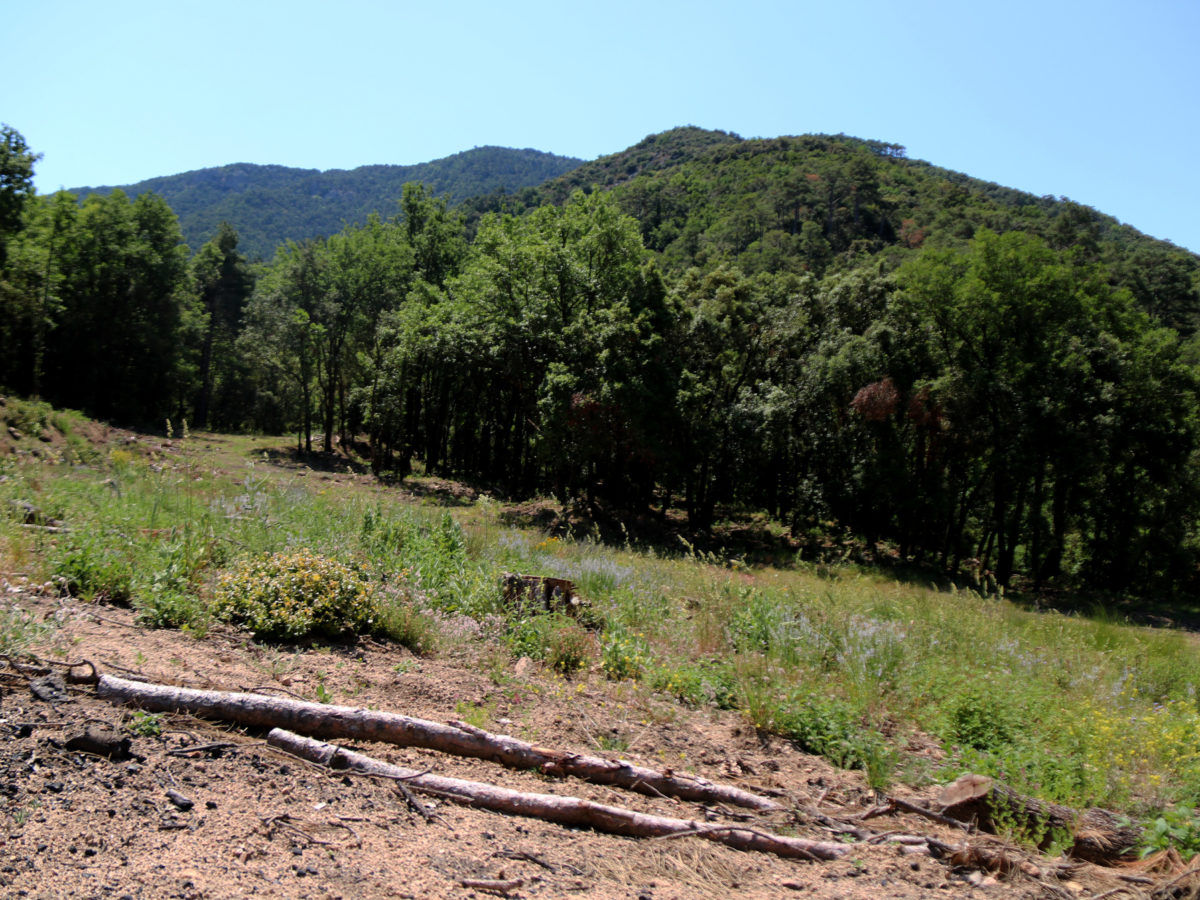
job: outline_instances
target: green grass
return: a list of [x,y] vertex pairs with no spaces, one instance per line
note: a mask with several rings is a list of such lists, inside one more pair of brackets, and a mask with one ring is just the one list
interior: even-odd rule
[[[203,631],[217,612],[220,585],[273,554],[309,553],[370,585],[374,614],[347,627],[398,641],[420,654],[448,651],[494,638],[509,656],[527,655],[564,674],[594,671],[631,689],[741,712],[748,723],[864,773],[881,790],[894,781],[948,780],[967,770],[998,776],[1022,792],[1074,806],[1100,805],[1166,824],[1159,835],[1192,834],[1175,810],[1200,804],[1200,653],[1190,633],[1133,627],[1110,616],[1039,612],[968,590],[939,590],[898,582],[848,566],[754,568],[686,548],[673,556],[536,533],[502,525],[498,503],[488,498],[452,510],[403,502],[386,489],[268,465],[259,439],[192,436],[175,456],[119,449],[86,466],[0,461],[0,511],[23,499],[69,525],[66,534],[23,528],[14,516],[0,515],[0,558],[85,599],[127,603],[150,625]],[[589,602],[586,621],[504,608],[497,585],[504,570],[571,578]],[[0,648],[19,648],[38,638],[43,627],[14,610],[0,610]],[[936,760],[903,752],[919,731],[942,746]],[[298,637],[286,628],[272,636]]]

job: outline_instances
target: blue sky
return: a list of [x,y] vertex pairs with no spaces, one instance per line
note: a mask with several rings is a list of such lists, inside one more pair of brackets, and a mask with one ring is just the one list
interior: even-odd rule
[[1200,252],[1200,2],[1189,0],[1126,2],[1055,0],[986,4],[892,0],[626,2],[436,2],[157,0],[153,2],[40,0],[5,4],[0,116],[42,154],[37,189],[121,183],[233,162],[273,163],[317,169],[423,162],[482,145],[526,147],[588,159],[623,149],[652,133],[685,123],[731,131],[746,137],[839,132],[906,145],[910,156],[1033,193],[1069,196],[1156,236]]

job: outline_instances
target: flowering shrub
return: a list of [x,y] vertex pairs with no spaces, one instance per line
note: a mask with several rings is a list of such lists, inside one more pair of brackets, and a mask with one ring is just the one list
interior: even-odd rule
[[362,574],[340,563],[307,550],[271,554],[246,561],[233,570],[220,576],[215,593],[213,612],[219,618],[243,625],[261,637],[272,639],[297,639],[312,635],[334,636],[371,629],[376,610],[373,587]]
[[610,680],[640,679],[652,660],[649,649],[642,634],[628,634],[614,628],[603,640],[601,651],[601,667]]

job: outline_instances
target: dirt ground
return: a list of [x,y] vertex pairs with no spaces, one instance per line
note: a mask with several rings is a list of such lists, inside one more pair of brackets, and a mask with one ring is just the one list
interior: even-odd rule
[[[236,630],[215,630],[203,638],[137,627],[132,611],[52,596],[12,574],[0,577],[4,605],[16,604],[59,626],[36,653],[45,660],[89,659],[103,672],[186,686],[314,697],[442,721],[461,719],[545,745],[691,773],[782,799],[792,812],[752,815],[748,826],[823,840],[853,841],[847,857],[835,862],[800,861],[734,850],[696,837],[662,840],[631,839],[479,810],[425,797],[429,822],[410,808],[393,784],[323,769],[268,747],[262,736],[172,713],[157,720],[161,735],[145,734],[149,721],[96,697],[92,686],[70,684],[63,700],[39,699],[29,685],[38,675],[13,660],[0,661],[0,883],[5,897],[225,898],[255,895],[302,898],[555,897],[644,898],[916,897],[954,895],[1005,897],[1136,896],[1145,886],[1093,866],[1072,866],[1007,849],[1010,859],[1026,865],[1007,874],[954,866],[931,856],[920,836],[959,846],[965,834],[912,815],[887,815],[854,824],[853,817],[879,803],[857,773],[842,772],[778,739],[761,739],[733,713],[687,709],[630,684],[611,684],[595,673],[568,681],[483,648],[426,660],[372,641],[331,648],[282,649],[257,646]],[[729,811],[542,775],[421,750],[366,744],[355,749],[410,768],[537,792],[571,795],[662,815],[718,822],[731,822]],[[132,737],[129,759],[113,759],[65,747],[89,723]],[[932,795],[907,797],[934,806]]]

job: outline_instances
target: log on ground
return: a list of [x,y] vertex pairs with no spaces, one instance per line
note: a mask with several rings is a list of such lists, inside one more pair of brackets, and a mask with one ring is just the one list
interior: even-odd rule
[[1095,808],[1082,811],[1024,796],[1009,787],[986,776],[967,774],[945,787],[942,794],[943,814],[960,821],[973,822],[982,830],[994,833],[1013,831],[1034,842],[1043,850],[1068,835],[1072,842],[1066,853],[1071,857],[1103,865],[1110,865],[1136,858],[1136,846],[1142,834],[1138,828],[1111,811]]
[[648,814],[573,797],[521,792],[491,784],[441,776],[395,766],[349,750],[276,728],[269,733],[267,742],[297,756],[334,769],[400,780],[412,791],[431,794],[462,805],[544,820],[572,827],[587,827],[604,832],[635,837],[680,837],[692,835],[747,851],[767,852],[786,857],[813,860],[832,860],[842,858],[850,850],[846,845],[773,834],[738,825],[726,826]]
[[459,756],[484,759],[519,769],[533,769],[558,777],[573,776],[592,782],[634,790],[651,796],[664,795],[696,802],[729,804],[761,811],[776,811],[782,808],[776,801],[737,788],[598,757],[542,747],[505,735],[495,734],[461,724],[449,725],[392,713],[271,697],[259,694],[210,691],[144,683],[103,674],[96,683],[99,697],[153,711],[185,711],[196,716],[260,728],[282,728],[315,737],[379,742],[433,750]]

